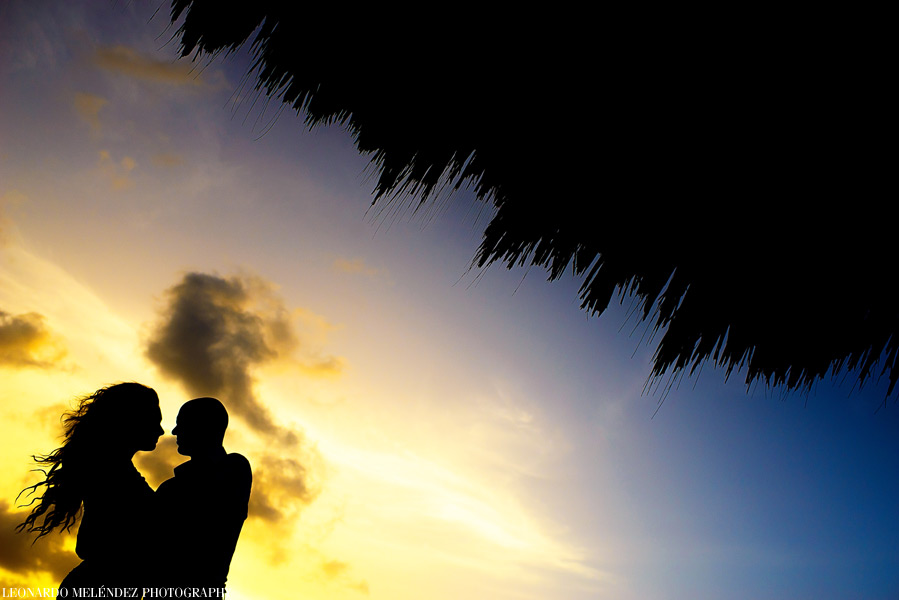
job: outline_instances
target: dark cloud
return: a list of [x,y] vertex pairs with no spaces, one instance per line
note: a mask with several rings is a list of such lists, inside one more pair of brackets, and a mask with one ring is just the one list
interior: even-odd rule
[[239,417],[257,432],[295,444],[295,434],[278,424],[269,411],[254,395],[251,371],[254,367],[290,354],[298,343],[292,332],[289,313],[273,292],[271,286],[257,279],[232,277],[226,278],[200,273],[189,273],[179,283],[167,291],[168,304],[148,343],[146,354],[162,373],[180,382],[193,396],[212,396],[221,398],[232,413]]
[[66,574],[80,562],[77,556],[72,552],[63,548],[69,533],[60,534],[54,533],[32,543],[35,534],[17,533],[15,529],[24,519],[28,512],[12,508],[6,501],[0,500],[0,567],[14,574],[21,575],[32,573],[46,572],[53,576],[57,581],[61,581]]
[[42,315],[35,313],[29,313],[14,315],[0,311],[0,365],[43,367],[53,367],[65,354],[59,344],[46,326]]
[[151,452],[137,452],[134,461],[138,469],[151,486],[155,489],[164,481],[174,476],[173,468],[189,459],[177,453],[176,437],[166,436],[161,438],[155,450]]

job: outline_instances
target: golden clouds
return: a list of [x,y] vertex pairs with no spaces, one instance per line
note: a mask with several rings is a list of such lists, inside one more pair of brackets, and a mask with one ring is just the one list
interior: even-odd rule
[[46,327],[44,317],[36,313],[13,315],[0,311],[0,366],[27,367],[38,367],[45,368],[54,366],[64,357],[66,353],[61,344]]
[[[147,368],[136,348],[137,332],[135,327],[118,316],[114,310],[91,290],[57,265],[26,251],[17,245],[11,245],[0,252],[0,305],[13,313],[39,312],[53,327],[53,334],[64,340],[68,356],[75,364],[71,367],[77,371],[78,392],[96,387],[95,376],[104,381],[110,377],[146,379]],[[52,388],[49,377],[36,378],[35,385]]]
[[100,96],[88,93],[80,92],[76,92],[73,99],[74,107],[78,115],[90,125],[92,132],[96,134],[100,132],[101,128],[99,117],[99,112],[108,102],[108,100]]
[[[63,534],[48,536],[32,544],[32,537],[25,533],[18,533],[14,530],[24,519],[27,513],[16,510],[4,500],[0,500],[0,568],[21,577],[49,576],[59,582],[79,561],[76,555],[64,547],[71,534]],[[17,585],[28,585],[30,581],[26,580]]]
[[291,522],[300,508],[312,502],[320,492],[320,482],[311,475],[311,471],[321,471],[321,458],[315,448],[303,443],[288,456],[281,456],[271,453],[264,455],[253,462],[254,472],[253,488],[248,513],[270,523]]
[[94,55],[93,60],[94,64],[103,69],[135,78],[147,81],[175,85],[201,86],[205,82],[194,72],[191,64],[182,62],[171,62],[157,60],[141,54],[131,48],[121,45],[99,48]]

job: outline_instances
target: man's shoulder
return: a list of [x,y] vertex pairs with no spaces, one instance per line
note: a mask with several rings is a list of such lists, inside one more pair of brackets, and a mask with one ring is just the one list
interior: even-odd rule
[[252,477],[252,471],[251,466],[247,458],[238,453],[228,453],[224,460],[224,465],[227,471],[234,476],[238,476],[250,478]]
[[233,453],[227,455],[222,462],[224,474],[222,482],[227,490],[230,497],[243,519],[247,518],[247,506],[251,492],[252,482],[252,473],[250,463],[243,455]]
[[189,470],[190,461],[188,460],[172,468],[172,477],[163,481],[157,488],[157,494],[160,490],[164,490],[175,487],[179,484],[178,476]]
[[156,494],[158,498],[163,498],[167,497],[171,494],[177,493],[179,482],[176,477],[172,477],[159,484],[156,490]]

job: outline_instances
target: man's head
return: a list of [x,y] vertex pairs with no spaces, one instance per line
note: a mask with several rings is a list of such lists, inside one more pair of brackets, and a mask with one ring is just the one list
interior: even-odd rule
[[194,399],[187,402],[182,406],[178,414],[175,427],[172,432],[176,437],[179,453],[186,456],[193,456],[205,454],[222,446],[223,439],[228,423],[228,414],[221,402],[214,398],[204,397]]

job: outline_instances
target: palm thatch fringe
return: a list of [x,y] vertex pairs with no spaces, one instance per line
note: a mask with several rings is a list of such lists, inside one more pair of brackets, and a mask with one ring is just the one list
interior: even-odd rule
[[[281,1],[172,0],[172,23],[180,21],[181,55],[198,57],[232,52],[249,42],[257,90],[303,113],[307,126],[338,123],[348,130],[377,173],[373,204],[413,196],[418,207],[432,200],[443,184],[470,187],[477,198],[497,208],[474,259],[475,264],[538,265],[554,280],[570,270],[583,280],[579,297],[586,312],[600,315],[617,295],[635,297],[641,315],[659,337],[652,370],[655,377],[693,373],[705,362],[745,373],[746,381],[807,391],[817,379],[848,368],[862,384],[874,376],[888,375],[892,394],[899,379],[899,312],[892,289],[896,255],[892,222],[880,213],[882,200],[896,197],[885,156],[876,142],[887,97],[857,74],[859,66],[809,59],[796,71],[793,50],[703,46],[704,38],[661,34],[662,26],[604,28],[601,42],[589,37],[592,26],[569,23],[570,43],[543,44],[535,32],[556,27],[550,16],[506,29],[442,14],[443,27],[422,17],[413,29],[388,15],[339,14],[332,8]],[[336,51],[366,65],[350,69],[335,58]]]

